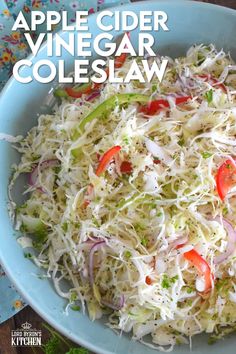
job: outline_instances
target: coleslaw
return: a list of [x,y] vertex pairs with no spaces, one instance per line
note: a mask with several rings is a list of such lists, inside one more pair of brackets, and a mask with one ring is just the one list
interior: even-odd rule
[[[134,81],[128,84],[112,84],[108,82],[103,85],[57,89],[55,93],[60,98],[52,114],[41,115],[36,126],[15,146],[21,155],[21,161],[15,168],[9,191],[19,174],[27,173],[29,178],[26,190],[27,200],[23,205],[17,207],[10,197],[11,207],[15,213],[16,227],[22,234],[27,246],[32,245],[35,251],[26,255],[45,270],[59,295],[67,299],[69,307],[76,309],[79,303],[83,311],[87,310],[92,320],[98,319],[104,314],[108,315],[108,325],[114,330],[132,333],[133,338],[158,349],[169,351],[177,344],[188,343],[192,336],[202,332],[212,333],[212,338],[218,338],[236,329],[236,228],[236,189],[236,67],[229,54],[219,51],[212,45],[195,45],[189,49],[185,57],[170,59],[162,84],[154,80],[145,84]],[[116,76],[125,76],[133,60],[124,55],[116,62]],[[61,284],[66,279],[72,287],[66,292]],[[162,57],[148,58],[160,63]]]

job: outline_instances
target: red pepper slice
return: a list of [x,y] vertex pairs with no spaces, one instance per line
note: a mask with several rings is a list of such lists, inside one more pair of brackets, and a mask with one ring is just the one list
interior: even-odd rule
[[[157,99],[159,100],[154,100],[150,102],[146,105],[141,106],[139,111],[147,115],[153,115],[157,113],[159,111],[165,108],[170,108],[169,102],[167,100],[163,99]],[[189,96],[184,96],[182,97],[177,97],[175,100],[175,104],[178,105],[182,104],[186,102],[193,97]]]
[[82,205],[82,208],[86,209],[90,203],[90,200],[86,199],[85,199]]
[[147,285],[152,285],[152,283],[153,283],[151,278],[148,276],[146,276],[145,281]]
[[153,163],[156,164],[160,164],[161,162],[161,160],[157,159],[154,158]]
[[223,83],[219,83],[216,79],[212,78],[213,85],[211,85],[217,87],[221,88],[221,90],[225,93],[227,93],[227,89],[225,85]]
[[106,169],[109,164],[113,158],[121,149],[121,147],[119,146],[114,146],[106,152],[104,154],[101,158],[98,166],[95,173],[96,173],[97,176],[100,176]]
[[183,96],[181,97],[176,97],[175,104],[178,105],[185,103],[190,99],[192,99],[192,97],[190,96]]
[[216,177],[216,182],[217,190],[218,194],[222,201],[224,200],[227,194],[232,188],[236,183],[236,165],[233,161],[228,159],[219,167]]
[[177,250],[185,246],[185,243],[181,243],[183,244],[176,245],[175,249],[177,249]]
[[[100,154],[97,153],[97,158],[99,158],[99,164],[95,172],[97,176],[100,176],[106,169],[109,164],[113,158],[121,149],[121,147],[119,146],[115,146],[110,149],[100,158]],[[90,184],[87,188],[87,195],[91,195],[93,191],[93,185]],[[89,199],[85,199],[82,206],[85,210],[90,203],[90,201]]]
[[[75,98],[79,98],[84,94],[89,94],[98,89],[104,83],[90,83],[82,85],[76,89],[75,88],[67,87],[65,89],[66,93],[71,97]],[[109,73],[109,69],[108,67],[104,70],[108,78]]]
[[227,89],[225,85],[223,83],[219,83],[217,79],[215,78],[210,74],[201,74],[203,75],[198,75],[196,76],[205,80],[203,81],[209,81],[210,85],[211,84],[211,82],[213,87],[217,87],[221,88],[221,90],[225,93],[227,93]]
[[[124,64],[126,60],[128,54],[127,53],[123,53],[119,56],[115,57],[114,62],[114,66],[116,69],[121,68]],[[128,32],[126,34],[130,39],[130,33]]]
[[116,69],[121,68],[124,64],[126,60],[127,56],[127,53],[122,53],[120,56],[116,57],[115,58],[114,62],[114,66]]
[[[77,89],[69,87],[66,87],[65,90],[68,95],[69,96],[75,98],[79,98],[84,94],[89,94],[100,87],[104,83],[90,83],[82,85],[78,88]],[[115,58],[114,62],[114,66],[116,69],[122,67],[127,57],[127,55],[128,54],[124,53],[119,56]],[[109,72],[109,67],[108,67],[104,70],[108,78]]]
[[121,164],[120,169],[121,173],[131,174],[133,170],[132,164],[128,161],[123,161]]
[[211,77],[211,75],[209,74],[203,74],[199,75],[195,75],[200,78],[205,79],[204,81],[206,81],[210,79]]
[[210,266],[209,265],[196,250],[193,249],[183,254],[184,258],[194,265],[200,275],[204,277],[205,283],[205,287],[204,292],[205,292],[209,291],[212,287],[212,283],[213,277]]
[[92,85],[90,84],[85,84],[87,85],[82,85],[77,89],[69,87],[66,87],[65,89],[66,93],[71,97],[75,98],[79,98],[84,94],[90,94],[93,90]]

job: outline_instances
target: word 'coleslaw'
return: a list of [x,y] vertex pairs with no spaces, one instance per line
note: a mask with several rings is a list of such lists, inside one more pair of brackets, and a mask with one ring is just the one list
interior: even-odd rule
[[[134,81],[126,85],[107,83],[103,85],[57,89],[56,94],[61,97],[62,102],[55,106],[54,114],[40,115],[38,123],[16,147],[22,155],[20,163],[16,166],[11,185],[20,173],[29,173],[28,199],[24,204],[15,208],[16,228],[26,235],[32,234],[33,245],[37,252],[30,256],[38,266],[44,268],[52,280],[59,295],[67,299],[71,308],[79,300],[83,310],[87,309],[91,320],[99,319],[104,314],[109,314],[109,326],[114,329],[133,333],[133,338],[162,350],[171,350],[175,344],[185,343],[194,335],[202,332],[213,333],[215,338],[236,329],[236,254],[235,250],[236,236],[235,227],[236,197],[236,67],[229,55],[215,49],[214,45],[206,46],[192,46],[185,57],[170,59],[166,74],[161,84],[154,80],[145,84]],[[116,76],[125,76],[133,60],[124,56],[116,67]],[[63,279],[69,280],[72,289],[65,292],[61,286]],[[153,344],[147,340],[146,335],[151,335]],[[161,57],[149,58],[159,63]]]

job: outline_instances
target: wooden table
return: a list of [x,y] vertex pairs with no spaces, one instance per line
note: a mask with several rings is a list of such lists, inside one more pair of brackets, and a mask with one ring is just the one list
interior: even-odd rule
[[[19,347],[15,348],[11,347],[10,334],[12,329],[20,328],[21,324],[26,322],[26,321],[32,324],[34,328],[38,329],[42,329],[42,338],[44,343],[48,339],[49,335],[45,328],[42,327],[43,319],[34,311],[28,306],[19,313],[12,318],[0,325],[0,354],[25,354],[32,353],[32,349],[22,348]],[[236,9],[236,0],[202,0],[203,2],[216,4],[226,6],[231,8]],[[38,353],[43,353],[39,348],[35,351]],[[133,0],[138,1],[140,0]],[[196,0],[194,1],[200,1]]]

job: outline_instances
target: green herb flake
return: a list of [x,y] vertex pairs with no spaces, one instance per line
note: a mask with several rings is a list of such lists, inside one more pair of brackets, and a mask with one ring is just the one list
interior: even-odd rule
[[208,103],[211,103],[213,99],[213,91],[211,88],[209,91],[205,93],[204,97],[205,97]]
[[65,232],[69,231],[68,230],[68,226],[67,222],[64,222],[62,225],[62,230]]
[[129,145],[130,140],[128,136],[123,136],[122,141],[125,143],[123,144]]
[[163,288],[168,289],[170,288],[170,284],[169,277],[166,275],[164,275],[162,281],[161,285],[162,285]]
[[175,276],[171,278],[170,277],[170,281],[172,284],[175,283],[178,279],[178,275]]
[[145,248],[148,244],[148,241],[146,237],[142,237],[144,238],[141,238],[141,243]]
[[226,207],[224,207],[222,211],[222,213],[224,216],[228,214],[228,208]]
[[158,85],[154,84],[152,86],[152,92],[153,94],[156,90],[157,92],[157,86]]
[[126,257],[127,259],[131,258],[132,255],[130,251],[128,250],[124,252],[125,259]]
[[228,283],[228,279],[220,279],[218,280],[217,280],[215,284],[215,289],[216,287],[217,291],[221,291],[222,290],[226,287]]
[[32,259],[32,257],[33,257],[31,253],[24,253],[24,257],[27,259]]
[[206,159],[212,156],[212,154],[208,152],[204,152],[201,154],[204,159]]
[[76,301],[78,297],[76,292],[72,292],[70,296],[70,302],[72,302]]
[[71,310],[76,311],[80,311],[80,309],[81,309],[79,305],[72,305],[70,306]]
[[194,292],[194,289],[190,287],[187,288],[187,293],[190,294],[190,293]]
[[182,138],[178,141],[178,145],[182,147],[184,146],[185,142],[184,138]]
[[162,283],[161,283],[163,288],[169,289],[171,286],[171,284],[174,284],[178,279],[178,275],[177,275],[173,277],[168,277],[165,273],[163,276]]

